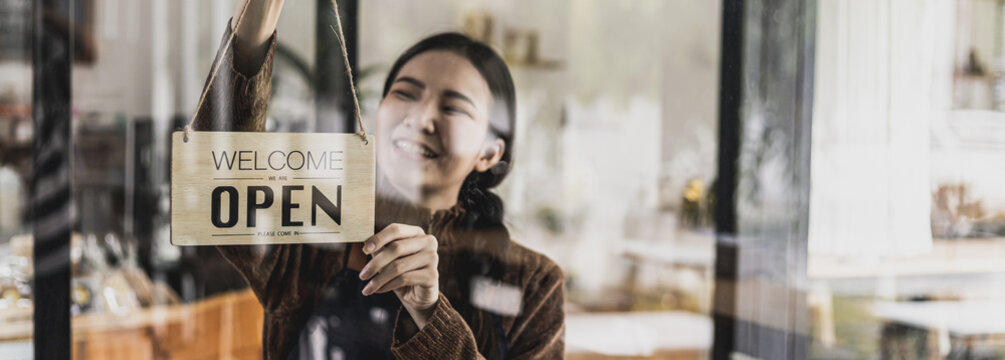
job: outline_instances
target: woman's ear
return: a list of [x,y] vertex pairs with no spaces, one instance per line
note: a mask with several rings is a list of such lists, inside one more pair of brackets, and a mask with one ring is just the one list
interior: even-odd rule
[[475,170],[478,172],[484,172],[490,169],[500,161],[506,149],[506,143],[501,139],[497,138],[492,141],[487,142],[483,148],[475,165]]

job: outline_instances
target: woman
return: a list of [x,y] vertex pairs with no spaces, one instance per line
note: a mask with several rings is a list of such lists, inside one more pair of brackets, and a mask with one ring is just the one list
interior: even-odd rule
[[[248,282],[264,307],[263,351],[267,359],[307,358],[492,359],[562,358],[564,345],[563,274],[550,259],[512,242],[502,222],[502,201],[489,191],[509,173],[515,109],[514,85],[505,64],[491,49],[460,34],[443,34],[424,39],[409,49],[391,66],[377,115],[377,233],[362,244],[325,246],[307,245],[223,246],[217,248]],[[245,0],[240,2],[223,41],[236,24],[233,52],[216,57],[221,68],[192,126],[197,130],[263,131],[268,102],[276,24],[284,1],[252,1],[239,24]]]

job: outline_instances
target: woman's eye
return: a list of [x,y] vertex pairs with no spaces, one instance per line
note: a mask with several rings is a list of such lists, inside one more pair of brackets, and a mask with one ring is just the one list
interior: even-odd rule
[[402,90],[393,90],[392,93],[399,97],[399,98],[407,100],[415,100],[416,98],[415,96],[410,93],[407,92]]
[[444,106],[444,111],[449,114],[460,115],[468,115],[468,113],[461,109],[457,107],[451,106],[446,106],[445,108]]

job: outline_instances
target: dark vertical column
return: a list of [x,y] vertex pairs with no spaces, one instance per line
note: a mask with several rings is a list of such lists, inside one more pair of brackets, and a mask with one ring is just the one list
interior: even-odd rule
[[[317,0],[316,40],[315,63],[316,73],[315,77],[317,132],[354,132],[356,125],[354,114],[354,106],[338,37],[332,29],[337,28],[335,15],[330,0]],[[336,0],[339,6],[349,63],[353,70],[353,76],[358,77],[356,44],[358,39],[358,0]]]
[[141,117],[135,119],[128,124],[126,146],[128,155],[126,156],[128,181],[132,185],[127,188],[126,199],[129,205],[126,219],[130,224],[125,233],[125,238],[137,246],[137,257],[143,270],[148,274],[155,274],[152,251],[155,226],[155,221],[160,214],[158,203],[158,195],[154,172],[154,124],[151,117]]
[[72,0],[39,0],[34,2],[32,26],[33,106],[32,114],[34,123],[31,195],[31,208],[34,243],[33,248],[34,283],[34,351],[36,359],[69,359],[71,346],[70,329],[70,244],[71,222],[71,166],[70,162],[71,76],[73,25],[71,14]]
[[718,172],[714,190],[715,196],[716,258],[714,268],[713,321],[714,327],[712,359],[728,359],[735,348],[735,331],[736,287],[738,276],[738,261],[736,236],[737,228],[735,194],[738,178],[737,172],[740,152],[740,132],[741,126],[740,113],[743,95],[744,5],[744,0],[724,0],[722,8],[720,67]]

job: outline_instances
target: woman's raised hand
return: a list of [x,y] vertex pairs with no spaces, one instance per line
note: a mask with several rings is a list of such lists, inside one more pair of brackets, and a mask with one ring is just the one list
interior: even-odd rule
[[359,276],[363,280],[370,280],[363,291],[364,295],[394,291],[420,330],[427,322],[439,295],[437,240],[434,236],[426,234],[422,228],[403,224],[391,224],[364,242],[363,251],[373,257],[361,271]]
[[246,73],[256,73],[266,54],[271,36],[276,29],[279,17],[285,0],[239,0],[231,21],[231,27],[235,34],[235,50],[236,67]]

